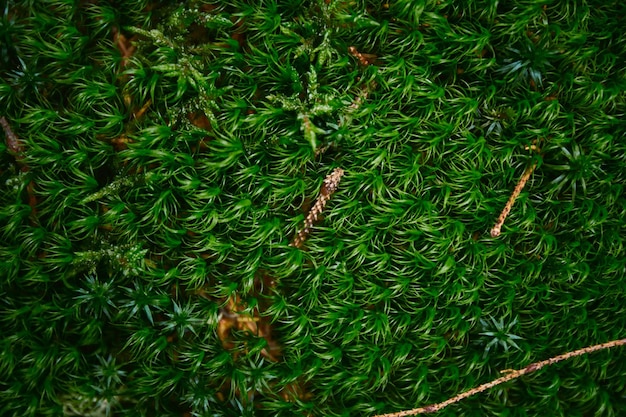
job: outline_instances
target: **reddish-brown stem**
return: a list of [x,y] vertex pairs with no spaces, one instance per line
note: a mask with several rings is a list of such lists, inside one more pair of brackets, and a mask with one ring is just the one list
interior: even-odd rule
[[21,142],[18,138],[13,132],[8,122],[4,117],[0,117],[0,124],[5,132],[7,148],[8,148],[9,152],[13,154],[18,162],[23,158],[23,146]]

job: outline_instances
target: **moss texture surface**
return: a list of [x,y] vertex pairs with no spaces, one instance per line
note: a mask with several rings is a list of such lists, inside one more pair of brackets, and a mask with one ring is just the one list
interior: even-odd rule
[[[365,416],[396,411],[440,401],[499,376],[499,372],[589,345],[626,337],[626,35],[626,7],[622,1],[351,1],[347,0],[188,2],[29,0],[8,0],[0,11],[0,109],[19,141],[4,131],[0,149],[0,414],[7,416],[107,415],[116,416]],[[438,416],[626,416],[626,352],[616,349],[574,359],[460,402]],[[320,192],[323,179],[337,166],[346,172],[303,247],[288,246]],[[525,169],[537,165],[496,239],[488,233]]]

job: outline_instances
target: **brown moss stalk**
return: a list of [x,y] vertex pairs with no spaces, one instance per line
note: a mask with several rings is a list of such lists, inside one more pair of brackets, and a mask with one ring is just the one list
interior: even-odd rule
[[514,380],[522,376],[539,370],[545,367],[577,356],[615,347],[626,345],[626,339],[621,339],[586,347],[578,350],[568,352],[551,358],[546,360],[533,363],[522,369],[516,370],[507,370],[502,372],[504,376],[464,392],[456,396],[442,402],[410,410],[407,410],[395,413],[383,414],[374,417],[403,417],[437,412],[450,405],[469,397],[487,390],[508,381]]
[[536,166],[536,163],[527,167],[517,184],[495,224],[490,233],[492,237],[496,237],[500,235],[502,227],[506,218],[511,210],[514,203],[524,187],[526,183],[530,177]]
[[326,177],[321,188],[320,195],[311,209],[305,219],[304,226],[296,235],[290,244],[290,246],[301,248],[304,242],[308,236],[313,226],[318,220],[325,206],[330,199],[332,195],[337,189],[341,179],[344,174],[344,170],[340,168],[336,168],[333,172]]

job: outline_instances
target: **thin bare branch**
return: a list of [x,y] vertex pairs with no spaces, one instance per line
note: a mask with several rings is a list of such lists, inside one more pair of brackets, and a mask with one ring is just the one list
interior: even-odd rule
[[450,405],[469,397],[487,390],[508,381],[518,378],[522,376],[539,370],[545,367],[577,356],[615,347],[626,345],[626,339],[620,339],[587,347],[559,355],[546,360],[533,363],[520,370],[514,370],[506,371],[505,375],[490,382],[481,385],[442,402],[410,410],[393,413],[378,415],[373,417],[403,417],[436,412]]
[[536,163],[527,168],[524,172],[510,197],[491,231],[491,236],[495,237],[499,236],[501,232],[501,228],[513,205],[515,201],[521,192],[536,166]]

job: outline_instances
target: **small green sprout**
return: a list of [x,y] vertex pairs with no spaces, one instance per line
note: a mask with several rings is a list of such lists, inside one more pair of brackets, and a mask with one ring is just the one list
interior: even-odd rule
[[512,333],[513,329],[518,322],[517,317],[510,323],[506,324],[503,319],[497,320],[491,316],[490,319],[480,319],[480,324],[483,331],[478,334],[484,337],[479,341],[482,345],[485,341],[484,353],[483,357],[486,357],[492,348],[501,346],[507,354],[510,348],[521,349],[515,341],[518,340],[522,340],[523,338]]

